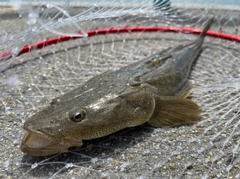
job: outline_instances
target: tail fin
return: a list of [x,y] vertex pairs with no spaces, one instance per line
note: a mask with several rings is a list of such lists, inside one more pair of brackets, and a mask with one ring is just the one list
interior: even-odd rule
[[214,21],[214,17],[215,16],[211,17],[207,23],[207,24],[204,28],[201,34],[197,39],[197,40],[192,43],[193,47],[199,49],[201,46],[204,40],[204,36],[205,37],[207,32],[211,26],[213,21]]
[[214,16],[212,17],[211,17],[207,23],[207,24],[203,30],[200,36],[200,38],[202,38],[203,39],[206,35],[207,32],[211,26],[214,20]]

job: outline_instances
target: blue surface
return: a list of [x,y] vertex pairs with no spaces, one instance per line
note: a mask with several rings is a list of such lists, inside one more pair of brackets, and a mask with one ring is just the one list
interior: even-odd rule
[[[239,5],[240,7],[240,0],[170,0],[170,1],[172,5],[173,4],[211,4],[228,5]],[[40,0],[39,3],[50,2],[64,2],[68,1],[73,2],[85,2],[83,3],[90,2],[92,3],[97,2],[102,2],[106,3],[107,2],[111,2],[111,0]],[[113,2],[115,2],[132,3],[130,2],[139,3],[137,2],[141,3],[144,0],[113,0]],[[169,0],[148,0],[150,1],[145,1],[144,2],[149,2],[150,3],[155,1],[164,2],[168,2]],[[24,2],[36,2],[38,1],[30,0],[22,0],[23,3]],[[11,0],[0,0],[0,2],[8,2]],[[16,2],[18,0],[13,0],[14,3],[14,1]],[[20,1],[21,3],[21,0],[19,0]]]
[[172,0],[172,3],[182,4],[180,3],[189,4],[212,4],[227,5],[240,5],[240,0]]

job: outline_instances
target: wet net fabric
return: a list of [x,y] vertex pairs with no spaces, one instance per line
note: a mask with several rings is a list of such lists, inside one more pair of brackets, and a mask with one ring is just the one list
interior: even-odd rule
[[[74,88],[96,75],[109,70],[115,70],[149,56],[164,49],[182,44],[187,44],[198,38],[197,34],[179,32],[149,31],[143,29],[137,32],[129,31],[122,33],[106,33],[101,35],[87,36],[88,32],[94,30],[130,27],[166,27],[202,29],[208,19],[214,15],[216,19],[210,30],[215,32],[227,34],[237,39],[240,23],[238,6],[222,5],[216,5],[217,1],[209,1],[205,4],[197,5],[185,0],[181,4],[167,1],[97,1],[89,3],[66,1],[60,3],[52,2],[39,2],[9,1],[2,4],[0,12],[1,21],[0,38],[0,53],[12,52],[10,56],[2,55],[0,59],[0,159],[0,178],[145,178],[240,178],[240,80],[239,41],[207,36],[204,42],[202,51],[193,67],[189,78],[193,87],[193,91],[189,98],[196,102],[203,110],[203,115],[197,124],[177,127],[156,129],[146,125],[125,129],[109,136],[89,141],[84,141],[84,146],[70,148],[68,153],[36,158],[27,156],[20,151],[19,146],[25,133],[22,127],[26,119],[50,103],[52,99]],[[20,55],[21,49],[25,46],[60,36],[82,37],[76,39],[58,43]]]

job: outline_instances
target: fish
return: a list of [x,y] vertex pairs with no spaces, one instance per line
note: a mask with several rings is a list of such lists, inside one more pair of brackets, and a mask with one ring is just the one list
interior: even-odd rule
[[187,98],[192,91],[192,87],[188,78],[193,63],[200,52],[206,34],[215,18],[210,18],[200,36],[192,43],[169,48],[115,71],[108,71],[94,77],[84,83],[76,88],[52,100],[50,104],[35,114],[25,121],[23,128],[26,132],[20,146],[21,151],[30,156],[45,156],[67,152],[70,147],[83,145],[82,141],[94,139],[109,135],[125,128],[141,125],[147,123],[151,126],[158,128],[163,127],[172,127],[181,125],[194,124],[200,119],[202,110],[195,102]]

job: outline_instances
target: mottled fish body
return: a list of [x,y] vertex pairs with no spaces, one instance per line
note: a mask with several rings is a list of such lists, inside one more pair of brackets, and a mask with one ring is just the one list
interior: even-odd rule
[[116,71],[106,72],[91,79],[82,85],[53,100],[49,106],[34,115],[24,123],[23,127],[27,132],[20,147],[22,151],[32,156],[44,156],[62,152],[66,152],[69,147],[82,145],[82,140],[89,140],[105,136],[111,134],[124,128],[140,125],[147,122],[154,127],[174,126],[194,123],[201,117],[201,108],[195,103],[189,99],[185,99],[191,92],[191,86],[188,80],[188,76],[193,62],[201,49],[204,38],[213,21],[211,17],[199,38],[194,42],[188,45],[170,48]]

